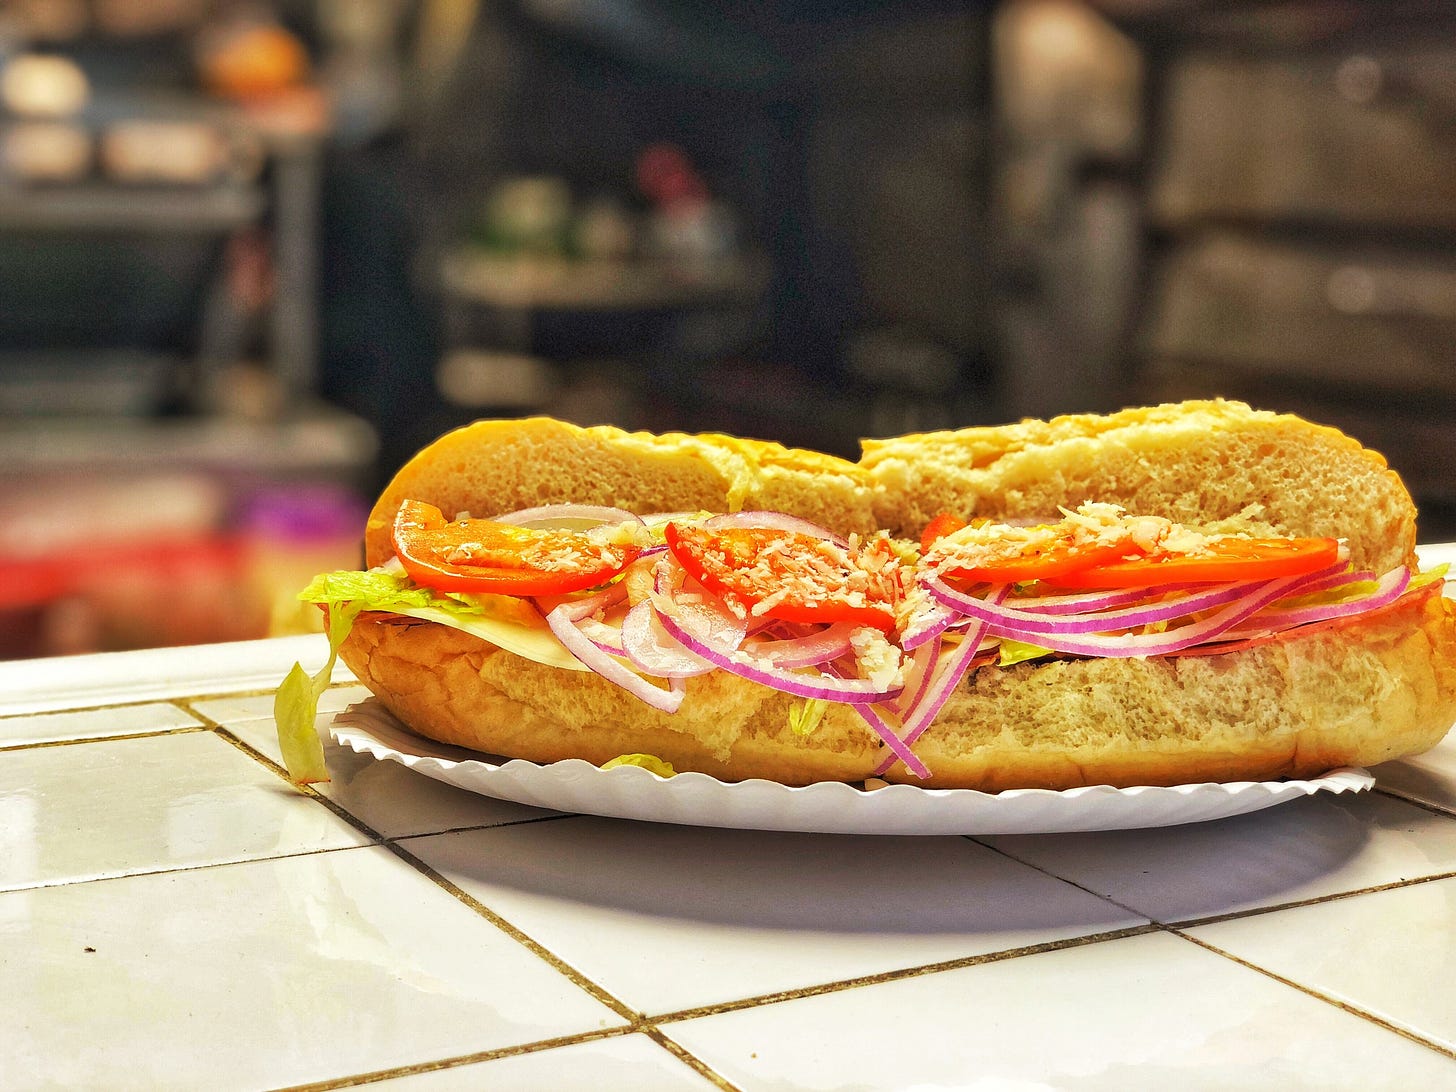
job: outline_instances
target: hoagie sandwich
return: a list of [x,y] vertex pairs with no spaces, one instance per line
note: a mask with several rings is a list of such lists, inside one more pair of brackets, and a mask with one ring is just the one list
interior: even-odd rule
[[[653,435],[539,419],[478,422],[441,437],[402,468],[373,507],[365,532],[366,572],[321,574],[301,596],[329,611],[331,644],[363,683],[408,727],[427,738],[507,758],[640,762],[663,772],[695,770],[727,780],[891,782],[984,789],[1151,785],[1311,776],[1426,750],[1456,721],[1456,621],[1439,573],[1416,568],[1414,504],[1385,459],[1331,428],[1214,400],[869,441],[859,462],[719,435]],[[309,685],[299,668],[279,696],[282,711]],[[327,776],[302,758],[289,766],[299,781]]]

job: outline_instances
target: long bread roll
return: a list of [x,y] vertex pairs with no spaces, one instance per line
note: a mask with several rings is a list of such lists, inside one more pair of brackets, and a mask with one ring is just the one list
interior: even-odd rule
[[[640,753],[728,780],[763,778],[789,784],[881,777],[935,787],[1005,788],[1159,784],[1314,776],[1341,765],[1366,765],[1429,748],[1456,722],[1456,616],[1437,579],[1376,610],[1206,655],[1106,657],[1061,654],[1004,666],[991,662],[970,670],[913,745],[913,770],[849,703],[830,702],[812,731],[804,732],[802,699],[721,669],[686,679],[686,695],[676,712],[662,712],[602,675],[527,658],[460,629],[388,611],[361,612],[339,655],[392,712],[422,736],[488,753],[543,762],[579,757],[595,763]],[[391,528],[402,501],[425,502],[446,513],[488,517],[551,503],[609,505],[635,512],[772,510],[860,536],[883,530],[914,538],[941,511],[998,519],[1046,519],[1088,501],[1116,503],[1134,514],[1256,535],[1340,537],[1354,566],[1379,573],[1414,562],[1415,510],[1406,489],[1380,456],[1330,428],[1217,400],[866,442],[860,463],[727,436],[652,435],[538,419],[480,422],[448,434],[407,463],[379,498],[366,529],[366,561],[383,566],[394,554]]]

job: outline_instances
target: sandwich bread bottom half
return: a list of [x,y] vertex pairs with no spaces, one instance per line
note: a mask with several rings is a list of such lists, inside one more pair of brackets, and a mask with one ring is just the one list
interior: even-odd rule
[[[1362,766],[1429,749],[1456,720],[1456,613],[1450,600],[1432,593],[1351,624],[1221,654],[1137,659],[1062,659],[980,670],[965,680],[915,747],[933,775],[920,781],[897,763],[885,778],[930,787],[1061,789],[1090,784],[1125,786],[1312,777],[1345,765]],[[858,781],[873,774],[885,755],[884,745],[849,708],[834,705],[808,736],[792,731],[789,713],[795,699],[721,671],[688,681],[688,698],[675,714],[661,713],[600,676],[537,665],[456,630],[387,615],[364,614],[341,649],[341,658],[399,719],[427,738],[471,749],[544,763],[575,757],[599,764],[626,753],[653,753],[681,771],[695,770],[728,780],[762,778],[796,786],[823,780]]]

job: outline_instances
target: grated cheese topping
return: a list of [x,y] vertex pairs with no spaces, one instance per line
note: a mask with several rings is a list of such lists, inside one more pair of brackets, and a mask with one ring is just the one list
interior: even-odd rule
[[939,571],[973,568],[1029,557],[1054,548],[1094,549],[1128,544],[1130,554],[1173,554],[1194,556],[1205,552],[1211,543],[1231,536],[1205,533],[1157,516],[1131,516],[1116,504],[1088,501],[1073,509],[1061,508],[1061,520],[1027,526],[980,521],[938,539],[926,553],[926,561]]

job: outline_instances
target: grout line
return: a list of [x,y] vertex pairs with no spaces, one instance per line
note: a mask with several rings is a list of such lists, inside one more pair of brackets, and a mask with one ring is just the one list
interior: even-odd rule
[[951,971],[1065,950],[1157,932],[1162,928],[1155,923],[1089,934],[881,972],[802,987],[792,988],[738,1000],[717,1003],[655,1015],[647,1018],[649,1025],[678,1022],[774,1004],[843,992],[855,988],[895,982]]
[[478,1063],[523,1056],[563,1047],[621,1037],[636,1032],[638,1028],[629,1025],[580,1033],[436,1059],[302,1084],[285,1086],[274,1092],[326,1092],[337,1089],[358,1087],[396,1078],[420,1075],[447,1070]]
[[1407,887],[1456,877],[1456,871],[1402,879],[1356,889],[1334,892],[1302,899],[1252,907],[1202,917],[1174,918],[1165,921],[1155,918],[1145,911],[1121,902],[1109,895],[1029,861],[1024,860],[999,847],[989,845],[970,836],[966,837],[1021,864],[1074,887],[1130,913],[1147,919],[1155,925],[1168,929],[1199,926],[1259,916],[1280,911],[1338,901],[1352,897]]
[[1371,1023],[1449,1058],[1456,1059],[1456,1050],[1438,1043],[1372,1012],[1284,976],[1185,933],[1180,929],[1169,926],[1166,931],[1203,949],[1271,979],[1310,997],[1335,1007],[1355,1017]]
[[80,706],[32,711],[0,714],[0,723],[15,720],[46,718],[74,714],[159,705],[176,705],[178,699],[170,697],[155,697],[143,699],[138,699],[87,706]]
[[724,1092],[739,1092],[738,1088],[656,1028],[640,1028],[628,1025],[453,1056],[299,1085],[287,1086],[274,1092],[328,1092],[332,1090],[365,1086],[382,1081],[449,1070],[475,1064],[529,1055],[555,1049],[642,1033]]
[[115,742],[124,740],[153,738],[210,731],[212,726],[202,723],[189,725],[179,725],[167,728],[151,729],[119,733],[69,737],[60,739],[38,740],[30,742],[0,744],[0,753],[47,749],[105,742]]
[[738,1092],[738,1087],[659,1028],[654,1025],[644,1028],[644,1034],[701,1076],[725,1092]]
[[436,885],[521,944],[599,1002],[630,1023],[634,1029],[642,1025],[643,1015],[606,990],[507,919],[464,890],[407,848],[395,841],[385,840],[383,844],[398,857]]
[[1025,860],[998,846],[992,845],[975,836],[965,835],[966,839],[1019,864],[1072,887],[1107,903],[1125,912],[1146,920],[1156,927],[1161,924],[1143,911],[1119,901],[1109,895],[1094,889],[1082,883],[1061,875],[1033,862]]
[[248,856],[153,868],[146,868],[53,880],[47,880],[10,887],[0,888],[0,899],[12,893],[41,891],[90,884],[99,884],[143,877],[166,876],[223,868],[309,857],[373,848],[367,844],[309,849],[258,856]]
[[[0,722],[33,718],[41,718],[78,713],[85,713],[157,705],[170,705],[180,707],[189,702],[252,698],[272,695],[277,690],[276,685],[243,690],[232,690],[202,694],[164,695],[122,701],[43,710],[6,713],[0,713]],[[326,690],[350,689],[363,685],[355,681],[330,682]]]
[[1161,924],[1170,929],[1190,928],[1261,916],[1283,911],[1342,901],[1350,898],[1406,888],[1456,878],[1456,870],[1437,874],[1401,879],[1381,884],[1265,906],[1256,907],[1198,918],[1180,918]]
[[1378,794],[1419,808],[1428,812],[1444,818],[1456,818],[1456,809],[1417,797],[1403,794],[1397,790],[1387,789],[1381,789],[1377,786],[1374,791]]
[[1152,924],[1151,928],[1187,941],[1312,997],[1454,1059],[1456,1051],[1424,1038],[1375,1014],[1300,984],[1268,969],[1243,959],[1188,934],[1185,930],[1193,927],[1260,916],[1280,911],[1338,901],[1357,896],[1404,888],[1456,877],[1455,872],[1395,881],[1360,889],[1195,919],[1176,919],[1175,923],[1162,922],[1074,881],[1067,879],[1030,862],[1022,861],[998,847],[986,846],[1018,862],[1141,916],[1148,917]]
[[[737,1087],[671,1037],[660,1025],[847,991],[858,987],[893,982],[1056,951],[1066,950],[1161,931],[1162,927],[1150,924],[1131,928],[1081,936],[846,979],[651,1016],[623,1008],[629,1022],[620,1027],[447,1058],[394,1069],[352,1075],[314,1084],[292,1086],[279,1092],[314,1092],[365,1085],[394,1077],[428,1072],[641,1032],[701,1076],[725,1092],[737,1092]],[[585,979],[534,942],[468,894],[450,892],[557,967],[581,985]],[[449,891],[455,886],[409,856],[405,859]],[[590,991],[600,1000],[611,995]]]
[[424,830],[390,837],[389,842],[412,842],[416,839],[431,839],[442,834],[471,834],[481,830],[504,830],[508,827],[528,827],[538,823],[553,823],[570,818],[588,818],[570,811],[554,811],[544,815],[528,815],[512,820],[502,820],[497,823],[470,823],[462,827],[442,827],[438,830]]

